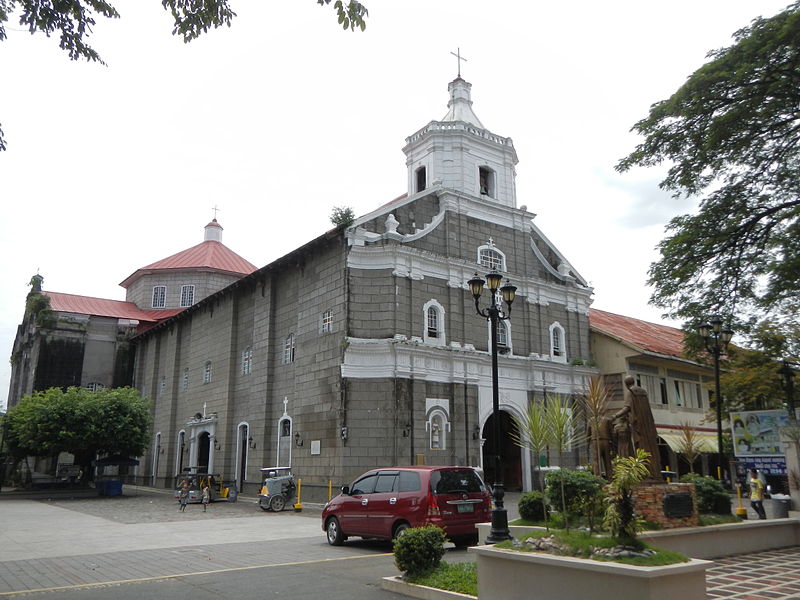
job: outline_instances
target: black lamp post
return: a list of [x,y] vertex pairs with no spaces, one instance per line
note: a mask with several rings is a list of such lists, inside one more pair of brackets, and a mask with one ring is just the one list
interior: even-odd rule
[[[733,331],[729,329],[722,329],[723,320],[718,316],[713,316],[709,323],[702,324],[696,329],[703,339],[706,350],[714,357],[715,396],[717,427],[719,470],[723,467],[725,463],[723,448],[722,427],[722,399],[720,385],[720,355],[724,353],[733,335]],[[722,473],[718,471],[718,479],[722,480]]]
[[797,364],[790,361],[784,360],[781,368],[777,372],[785,378],[784,389],[786,390],[787,402],[787,407],[791,424],[797,421],[794,398],[794,384],[793,380],[795,375],[792,366]]
[[[475,300],[475,307],[478,314],[490,321],[491,329],[492,382],[494,457],[494,476],[493,493],[494,507],[492,511],[491,530],[486,542],[493,544],[511,539],[508,526],[507,512],[503,504],[504,492],[499,443],[500,431],[498,376],[497,328],[499,321],[510,319],[511,305],[515,298],[516,288],[507,279],[505,285],[499,287],[503,276],[499,273],[494,271],[486,275],[486,282],[476,274],[468,283],[471,292]],[[483,290],[485,283],[491,293],[491,305],[487,308],[482,310],[478,304]],[[507,313],[503,313],[502,304],[498,305],[497,298],[498,289],[507,305]]]

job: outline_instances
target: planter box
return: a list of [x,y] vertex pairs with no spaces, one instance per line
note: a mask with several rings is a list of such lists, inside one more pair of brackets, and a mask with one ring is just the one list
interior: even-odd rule
[[684,528],[640,533],[638,538],[658,548],[676,551],[694,558],[711,559],[738,554],[758,552],[800,545],[800,520],[792,518],[783,519],[757,520],[700,527]]
[[[668,530],[641,532],[638,537],[644,541],[656,547],[681,553],[693,558],[710,559],[739,554],[764,551],[800,545],[800,520],[795,517],[785,519],[751,520],[734,523],[700,527],[677,528]],[[517,538],[531,532],[544,530],[544,527],[528,526],[509,526],[510,536]],[[484,544],[491,527],[491,523],[481,523],[476,526],[478,530],[480,544]]]
[[382,577],[381,587],[386,590],[422,600],[476,600],[475,596],[409,583],[405,581],[400,577]]
[[545,554],[503,550],[490,546],[479,546],[468,549],[477,555],[478,598],[489,600],[573,600],[583,598],[595,600],[617,600],[621,598],[633,600],[706,600],[705,570],[713,563],[693,558],[690,562],[658,567],[644,567]]

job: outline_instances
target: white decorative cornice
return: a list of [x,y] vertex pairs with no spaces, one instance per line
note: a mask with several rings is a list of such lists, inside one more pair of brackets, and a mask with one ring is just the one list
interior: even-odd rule
[[[491,357],[488,352],[476,351],[472,345],[466,344],[461,348],[428,345],[419,340],[409,342],[396,339],[381,339],[347,338],[347,345],[341,370],[342,377],[352,379],[399,378],[411,378],[440,383],[467,383],[477,385],[491,383]],[[552,362],[546,357],[532,355],[528,357],[510,356],[500,358],[499,373],[501,388],[511,390],[537,391],[545,388],[560,393],[569,394],[582,391],[585,381],[597,374],[597,369]]]

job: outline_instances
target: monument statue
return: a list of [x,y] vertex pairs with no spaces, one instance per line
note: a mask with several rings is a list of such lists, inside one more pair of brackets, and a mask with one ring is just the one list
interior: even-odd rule
[[[623,418],[629,419],[630,425],[630,432],[633,448],[645,450],[650,456],[649,467],[651,480],[661,480],[661,472],[660,457],[657,442],[657,433],[646,389],[635,384],[635,379],[631,376],[627,376],[624,381],[626,389],[623,408],[611,417],[613,421]],[[625,456],[620,453],[618,448],[618,455]]]
[[603,417],[597,423],[593,423],[590,427],[591,453],[596,454],[595,461],[596,474],[610,478],[612,474],[612,438],[613,440],[611,418],[607,417]]

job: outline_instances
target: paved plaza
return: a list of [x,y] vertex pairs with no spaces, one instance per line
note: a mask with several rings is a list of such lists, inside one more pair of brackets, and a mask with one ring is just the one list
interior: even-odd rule
[[[190,505],[185,513],[179,513],[176,501],[167,493],[127,487],[124,496],[45,500],[0,499],[0,597],[33,597],[40,593],[67,593],[127,584],[245,570],[291,568],[300,565],[329,565],[334,561],[356,561],[373,569],[376,582],[383,576],[396,574],[387,544],[356,542],[336,549],[327,545],[319,523],[319,506],[309,505],[300,513],[289,510],[279,514],[262,512],[252,499],[243,498],[237,503],[213,503],[205,514],[200,505]],[[708,599],[757,600],[800,600],[800,546],[786,549],[715,560],[707,576]],[[469,560],[468,555],[453,553],[453,560]],[[509,510],[515,517],[512,495]]]

